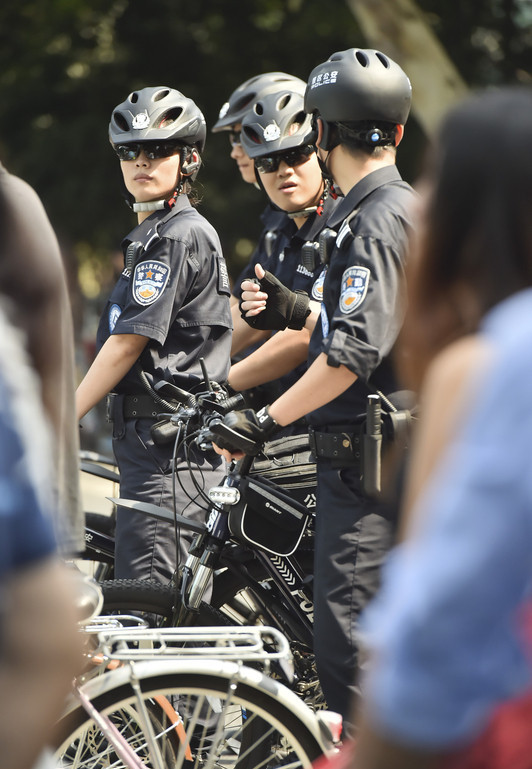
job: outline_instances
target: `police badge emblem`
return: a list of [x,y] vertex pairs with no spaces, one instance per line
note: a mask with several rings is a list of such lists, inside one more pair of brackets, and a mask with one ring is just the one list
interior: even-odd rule
[[263,134],[264,140],[268,142],[276,140],[281,136],[281,132],[279,127],[274,121],[264,128]]
[[144,261],[136,266],[133,279],[132,290],[133,297],[136,302],[141,305],[149,305],[154,303],[162,294],[168,282],[170,274],[170,270],[168,266],[158,261]]
[[137,129],[143,129],[149,126],[149,117],[146,111],[142,113],[139,113],[134,116],[132,120],[132,128]]
[[365,267],[356,266],[348,268],[343,274],[339,304],[342,314],[347,314],[352,312],[361,305],[365,298],[368,289],[370,273],[369,269]]

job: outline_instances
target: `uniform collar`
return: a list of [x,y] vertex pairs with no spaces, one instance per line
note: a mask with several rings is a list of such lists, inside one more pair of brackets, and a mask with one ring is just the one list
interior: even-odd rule
[[283,226],[286,216],[285,212],[269,203],[262,212],[260,216],[261,221],[266,228],[277,230],[279,226]]
[[302,227],[297,230],[293,236],[294,238],[298,238],[304,242],[316,240],[318,235],[324,227],[328,225],[328,220],[337,205],[339,201],[334,199],[329,195],[325,201],[323,207],[323,212],[321,216],[316,213],[312,214],[307,218]]
[[380,187],[394,181],[401,181],[402,178],[395,164],[391,164],[383,167],[369,173],[358,182],[341,201],[332,214],[327,226],[334,227],[342,222],[361,202],[367,196]]
[[128,243],[138,240],[144,240],[145,236],[152,230],[158,229],[160,225],[169,220],[185,209],[191,208],[190,200],[186,194],[182,194],[178,196],[175,205],[169,211],[164,209],[155,211],[141,223],[134,227],[122,242],[123,247],[127,247]]

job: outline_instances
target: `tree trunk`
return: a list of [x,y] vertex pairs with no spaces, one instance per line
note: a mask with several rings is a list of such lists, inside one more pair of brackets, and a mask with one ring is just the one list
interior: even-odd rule
[[370,47],[377,49],[388,55],[404,69],[412,82],[413,94],[412,110],[418,122],[429,137],[433,134],[441,118],[451,106],[465,97],[467,93],[467,87],[451,60],[431,29],[423,13],[412,0],[346,0]]

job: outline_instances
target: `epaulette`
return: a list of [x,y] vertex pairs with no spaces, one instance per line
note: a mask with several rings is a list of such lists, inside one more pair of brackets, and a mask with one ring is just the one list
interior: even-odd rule
[[358,212],[358,209],[354,209],[348,217],[343,221],[337,236],[336,241],[336,247],[340,249],[352,241],[354,237],[353,229],[351,225],[352,221]]

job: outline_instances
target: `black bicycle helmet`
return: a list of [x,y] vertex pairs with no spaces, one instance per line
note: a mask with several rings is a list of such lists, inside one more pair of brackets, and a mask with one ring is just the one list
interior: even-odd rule
[[206,123],[203,114],[194,102],[175,89],[163,86],[145,88],[131,93],[128,98],[113,110],[109,127],[109,137],[112,144],[149,141],[175,141],[189,147],[196,147],[200,153],[204,150],[206,135]]
[[301,79],[283,72],[268,72],[248,79],[233,92],[226,103],[221,108],[218,119],[212,129],[213,133],[231,129],[236,124],[241,123],[248,110],[257,99],[266,93],[285,87],[289,88],[295,85],[303,85],[303,91],[306,85]]
[[375,121],[403,125],[406,121],[410,110],[412,90],[409,79],[401,67],[386,55],[376,50],[354,48],[335,53],[325,62],[314,68],[310,75],[305,95],[305,110],[310,113],[316,113],[327,123],[350,123],[364,121]]
[[250,158],[254,158],[280,152],[307,144],[314,144],[316,137],[312,124],[311,116],[304,112],[304,88],[293,86],[261,96],[249,109],[242,122],[241,139],[243,148]]

